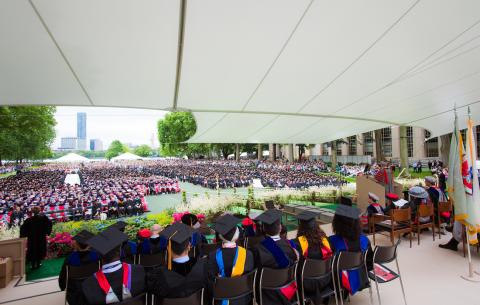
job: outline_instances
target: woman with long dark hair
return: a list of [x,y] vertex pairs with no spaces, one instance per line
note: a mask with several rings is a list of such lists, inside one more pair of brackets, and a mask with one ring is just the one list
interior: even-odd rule
[[[299,223],[297,233],[297,237],[291,241],[292,246],[300,253],[300,262],[299,267],[303,266],[305,259],[312,259],[325,260],[331,258],[333,254],[329,241],[325,233],[316,221],[316,213],[309,211],[304,211],[297,216]],[[303,283],[306,297],[312,300],[315,305],[324,304],[328,304],[330,298],[322,298],[323,292],[325,289],[330,287],[331,278],[320,280],[305,280]]]
[[[335,254],[344,251],[367,253],[367,266],[370,271],[373,267],[372,261],[373,259],[373,254],[369,240],[366,236],[362,234],[359,217],[361,211],[356,207],[352,207],[343,205],[339,205],[335,213],[332,224],[334,235],[330,236],[329,240]],[[348,271],[347,274],[341,273],[343,289],[347,291],[352,295],[361,290],[368,287],[369,283],[367,275],[364,268],[360,268],[359,270]]]

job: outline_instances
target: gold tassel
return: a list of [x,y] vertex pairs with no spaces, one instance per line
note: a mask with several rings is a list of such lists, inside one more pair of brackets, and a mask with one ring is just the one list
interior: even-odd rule
[[168,270],[171,270],[172,268],[172,253],[171,242],[171,238],[179,231],[176,231],[169,237],[167,249],[167,261],[168,259],[167,266]]

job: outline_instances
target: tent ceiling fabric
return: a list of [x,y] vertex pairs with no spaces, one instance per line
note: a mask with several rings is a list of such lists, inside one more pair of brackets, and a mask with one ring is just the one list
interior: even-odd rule
[[[0,5],[0,105],[67,105],[129,107],[170,110],[175,104],[178,109],[192,110],[199,128],[190,142],[235,142],[320,143],[388,126],[405,124],[426,128],[435,136],[451,132],[453,125],[453,107],[458,107],[461,128],[465,126],[466,107],[470,105],[474,122],[480,121],[480,0],[403,0],[334,1],[310,0],[245,0],[241,1],[209,0],[198,1],[186,0],[103,0],[1,0]],[[179,38],[181,20],[184,24],[183,43]],[[185,16],[181,18],[181,2],[186,3]]]

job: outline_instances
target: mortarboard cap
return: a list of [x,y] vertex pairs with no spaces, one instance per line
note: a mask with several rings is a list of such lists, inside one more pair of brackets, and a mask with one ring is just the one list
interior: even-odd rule
[[259,221],[265,224],[270,225],[276,222],[281,220],[282,214],[282,212],[276,209],[270,209],[255,218],[256,221]]
[[178,244],[181,244],[191,238],[193,231],[190,227],[182,223],[174,223],[163,230],[160,234],[162,236],[169,240]]
[[72,239],[81,244],[87,244],[87,241],[96,235],[86,230],[82,230],[73,237],[74,238]]
[[337,215],[353,219],[359,219],[359,216],[361,212],[359,208],[345,205],[339,205],[336,210],[335,213],[335,215]]
[[237,227],[237,225],[241,220],[229,214],[227,214],[217,218],[213,226],[214,230],[218,233],[222,235],[225,235]]
[[177,244],[181,244],[188,240],[188,239],[192,237],[193,232],[192,228],[182,223],[176,222],[163,230],[160,234],[168,240],[167,253],[167,266],[168,270],[172,270],[172,242]]
[[112,228],[108,228],[103,231],[97,235],[89,239],[86,243],[89,245],[101,255],[103,256],[110,252],[116,248],[119,248],[121,244],[128,240],[128,236],[124,233],[113,227]]
[[297,218],[300,222],[304,222],[305,223],[310,227],[314,227],[316,223],[316,218],[318,214],[318,213],[311,211],[307,211],[304,211],[299,214],[298,214]]
[[127,225],[124,221],[121,220],[117,221],[117,222],[113,224],[108,227],[107,228],[107,229],[112,228],[114,228],[118,230],[123,231]]

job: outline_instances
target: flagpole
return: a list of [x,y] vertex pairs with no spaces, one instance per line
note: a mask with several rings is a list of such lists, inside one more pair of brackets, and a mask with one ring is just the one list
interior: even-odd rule
[[[460,276],[464,279],[471,282],[480,282],[480,278],[476,277],[475,277],[474,270],[471,254],[470,244],[468,236],[468,229],[466,225],[464,225],[465,229],[465,235],[467,251],[468,267],[469,271],[468,272],[468,277],[466,276]],[[467,131],[469,132],[469,137],[471,132],[470,123],[471,118],[470,113],[470,107],[468,107],[468,127]],[[476,170],[475,161],[471,161],[472,163],[472,170]],[[467,149],[467,147],[464,148]]]

